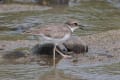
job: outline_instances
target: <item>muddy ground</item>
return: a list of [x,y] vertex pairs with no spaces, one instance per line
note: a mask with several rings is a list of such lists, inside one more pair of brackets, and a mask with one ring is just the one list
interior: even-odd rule
[[[85,36],[80,36],[81,39],[87,44],[89,48],[88,53],[87,53],[84,55],[79,55],[78,62],[81,64],[87,64],[85,63],[90,64],[97,65],[103,63],[107,64],[112,63],[119,62],[120,60],[120,30],[113,30],[109,31],[96,34]],[[11,51],[16,49],[17,47],[17,49],[24,48],[24,49],[26,48],[30,49],[31,48],[38,43],[38,41],[32,40],[25,40],[9,41],[4,41],[6,40],[2,41],[1,39],[0,44],[0,53],[1,57],[6,51]]]

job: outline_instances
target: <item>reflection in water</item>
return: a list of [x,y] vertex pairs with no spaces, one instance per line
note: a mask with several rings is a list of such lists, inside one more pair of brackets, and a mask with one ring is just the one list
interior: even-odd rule
[[[39,64],[40,66],[54,66],[57,65],[61,59],[61,57],[56,57],[55,63],[54,63],[53,56],[49,56],[49,55],[40,55],[40,56],[37,56],[37,59],[35,61],[37,61],[37,64]],[[54,64],[56,64],[54,65]]]
[[53,66],[53,58],[48,56],[38,56],[34,58],[37,60],[33,62],[32,62],[28,64],[29,63],[25,64],[16,64],[18,63],[14,64],[15,63],[11,64],[13,63],[5,64],[1,64],[0,67],[0,80],[5,80],[7,79],[12,80],[16,79],[14,80],[76,80],[72,78],[75,78],[73,77],[69,74],[68,75],[63,73],[65,72],[63,71],[58,69],[59,60],[60,62],[62,59],[58,57],[56,57],[56,66]]
[[[64,73],[65,72],[57,69],[52,69],[52,70],[45,73],[41,76],[40,76],[39,80],[77,80],[74,78],[70,75],[67,75]],[[79,80],[81,80],[80,78]]]
[[[67,74],[64,73],[64,70],[62,70],[58,68],[61,64],[60,65],[61,61],[65,60],[64,61],[68,59],[61,59],[60,57],[56,57],[55,66],[54,63],[53,58],[49,56],[40,56],[40,58],[38,58],[45,62],[46,63],[42,64],[41,61],[38,61],[37,65],[38,64],[41,66],[49,66],[49,70],[46,71],[41,74],[43,75],[40,75],[38,80],[75,80],[78,78],[73,76],[72,75],[71,73]],[[79,80],[83,80],[81,79],[79,78]]]

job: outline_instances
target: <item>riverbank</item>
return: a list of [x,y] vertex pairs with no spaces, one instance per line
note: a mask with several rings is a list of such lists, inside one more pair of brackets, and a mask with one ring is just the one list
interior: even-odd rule
[[36,5],[32,5],[18,4],[0,4],[0,13],[4,13],[13,12],[28,11],[42,11],[50,9],[53,9],[51,7],[43,6]]

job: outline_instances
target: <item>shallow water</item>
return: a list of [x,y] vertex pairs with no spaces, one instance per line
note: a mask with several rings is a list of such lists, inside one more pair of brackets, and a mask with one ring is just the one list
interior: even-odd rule
[[114,80],[119,80],[120,76],[119,77],[120,73],[120,63],[108,65],[97,66],[91,65],[93,67],[87,67],[87,66],[82,67],[82,65],[77,64],[77,66],[74,62],[73,64],[70,59],[63,59],[61,60],[60,60],[58,64],[55,66],[57,67],[55,67],[51,65],[41,65],[35,62],[28,64],[1,64],[0,67],[0,79],[3,80],[109,80],[107,79],[111,80],[116,79]]
[[[120,9],[114,7],[108,3],[103,1],[94,1],[90,2],[83,2],[78,5],[73,7],[71,5],[70,7],[66,6],[54,6],[54,8],[50,10],[44,11],[36,11],[32,12],[30,11],[15,13],[10,13],[0,14],[0,26],[3,27],[7,27],[7,28],[3,30],[1,27],[0,31],[1,35],[0,36],[0,40],[5,40],[9,38],[9,40],[12,40],[14,36],[18,36],[17,39],[21,39],[21,37],[22,36],[23,37],[22,39],[26,39],[27,38],[22,35],[19,34],[25,29],[27,29],[31,27],[35,27],[38,25],[42,26],[44,24],[49,23],[53,23],[57,22],[58,23],[62,23],[69,19],[70,18],[78,19],[81,24],[86,26],[85,29],[86,30],[77,30],[75,33],[78,35],[85,35],[92,34],[105,31],[116,29],[120,29]],[[119,63],[110,65],[106,65],[90,67],[80,67],[83,65],[79,64],[75,65],[77,64],[72,63],[70,59],[61,59],[58,63],[56,67],[49,65],[41,65],[35,62],[27,64],[1,64],[0,67],[0,80],[119,80],[120,78],[120,65]]]
[[[113,6],[109,3],[104,1],[93,1],[89,2],[89,1],[87,2],[81,2],[79,5],[71,7],[65,6],[53,6],[53,9],[48,10],[44,11],[37,11],[31,12],[31,11],[11,13],[0,14],[1,16],[5,16],[4,17],[0,17],[1,28],[0,30],[2,30],[6,36],[11,33],[12,34],[18,34],[22,32],[22,31],[32,27],[36,27],[37,25],[42,26],[43,24],[52,23],[63,23],[69,19],[71,19],[69,18],[78,19],[81,24],[86,26],[85,29],[86,30],[79,30],[75,32],[79,35],[85,35],[97,33],[103,31],[111,30],[115,29],[119,29],[120,21],[120,12],[119,8],[117,8]],[[3,27],[7,27],[4,29],[3,31]],[[6,28],[7,32],[5,30]]]

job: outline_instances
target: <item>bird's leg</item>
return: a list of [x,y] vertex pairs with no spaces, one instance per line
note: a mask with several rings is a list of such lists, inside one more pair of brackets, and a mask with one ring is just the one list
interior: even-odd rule
[[71,58],[73,56],[66,55],[61,52],[56,48],[56,50],[62,57],[67,58]]
[[56,58],[55,57],[56,53],[55,55],[56,48],[56,44],[55,43],[53,50],[53,66],[55,66],[55,60]]

